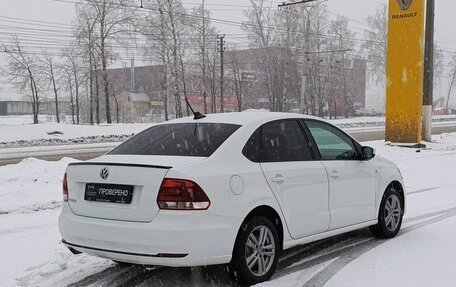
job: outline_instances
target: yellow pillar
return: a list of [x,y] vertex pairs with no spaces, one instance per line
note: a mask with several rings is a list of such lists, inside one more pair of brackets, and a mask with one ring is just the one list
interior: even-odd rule
[[422,113],[424,60],[425,0],[389,0],[388,41],[386,79],[386,129],[385,140],[398,143],[420,143],[422,126],[421,121]]

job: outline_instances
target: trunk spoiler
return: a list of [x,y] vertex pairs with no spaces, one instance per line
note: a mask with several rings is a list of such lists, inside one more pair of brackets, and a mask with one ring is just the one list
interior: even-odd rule
[[76,163],[71,163],[67,166],[87,166],[96,165],[111,166],[115,166],[134,167],[148,168],[165,169],[170,169],[173,167],[169,166],[150,165],[142,164],[133,164],[125,163],[99,162],[80,162]]

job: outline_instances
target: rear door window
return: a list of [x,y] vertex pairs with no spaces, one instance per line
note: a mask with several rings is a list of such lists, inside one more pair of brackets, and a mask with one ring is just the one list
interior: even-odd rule
[[259,158],[260,162],[280,162],[303,161],[313,160],[312,158],[306,138],[299,124],[296,120],[286,120],[284,121],[279,121],[266,124],[262,127],[261,134],[260,153]]
[[225,141],[229,137],[240,127],[240,125],[217,123],[196,123],[181,123],[156,125],[140,133],[111,151],[109,154],[116,155],[157,155],[180,156],[208,157],[214,153]]

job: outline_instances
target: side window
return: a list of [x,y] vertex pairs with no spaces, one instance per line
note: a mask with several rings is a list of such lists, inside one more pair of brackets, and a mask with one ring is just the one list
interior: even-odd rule
[[259,162],[260,141],[260,134],[261,127],[254,132],[245,145],[242,152],[244,156],[248,159],[253,162]]
[[327,124],[322,122],[312,121],[306,121],[306,124],[310,132],[313,137],[320,152],[322,160],[354,160],[358,159],[358,154],[352,140],[347,136],[337,129]]
[[285,120],[287,121],[274,122],[266,124],[261,128],[260,152],[259,157],[260,162],[279,162],[302,161],[310,160],[312,159],[307,141],[297,121],[293,120]]

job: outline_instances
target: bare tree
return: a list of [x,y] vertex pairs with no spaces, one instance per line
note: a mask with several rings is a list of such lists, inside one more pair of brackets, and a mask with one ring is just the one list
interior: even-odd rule
[[[344,103],[344,117],[348,119],[351,108],[351,91],[349,91],[346,67],[346,53],[354,49],[355,44],[352,39],[354,38],[355,34],[350,28],[348,18],[339,15],[335,20],[331,21],[329,32],[333,37],[330,42],[330,62],[332,73],[331,71],[330,80],[326,82],[331,84],[331,90],[330,97],[332,97],[334,106],[334,114],[337,118],[337,102],[336,98],[342,98]],[[342,87],[342,93],[338,93],[333,89],[336,87]]]
[[0,72],[5,78],[7,82],[11,84],[17,89],[22,92],[25,92],[29,88],[32,101],[33,123],[37,125],[38,121],[40,100],[39,94],[40,90],[37,84],[37,78],[39,74],[38,69],[39,66],[38,61],[38,56],[24,48],[17,36],[13,36],[11,40],[11,45],[2,44],[7,58],[6,66],[0,67]]
[[269,102],[269,107],[271,111],[277,111],[277,100],[278,96],[275,92],[273,81],[277,80],[277,73],[274,74],[275,65],[277,61],[272,59],[276,54],[272,56],[272,51],[274,50],[273,43],[273,34],[270,28],[274,26],[274,15],[273,10],[266,6],[266,0],[249,0],[251,5],[244,13],[247,19],[243,24],[242,29],[248,33],[253,45],[260,48],[259,55],[261,63],[265,72],[265,78],[263,82],[266,88]]
[[94,35],[98,41],[96,42],[99,52],[101,67],[101,78],[104,91],[106,115],[106,121],[112,124],[110,104],[110,87],[107,72],[107,68],[109,61],[114,60],[116,55],[111,48],[113,43],[124,43],[126,38],[121,38],[131,32],[131,26],[134,19],[134,12],[135,10],[128,6],[129,0],[86,0],[81,3],[90,15],[96,15],[92,18],[95,19],[97,31]]
[[215,46],[209,49],[207,54],[206,54],[208,66],[207,65],[208,71],[208,82],[211,101],[211,113],[217,113],[217,95],[219,87],[220,80],[219,79],[220,76],[218,63],[220,60],[219,54]]
[[456,79],[456,55],[453,55],[451,58],[449,65],[450,65],[450,75],[449,73],[450,79],[448,91],[446,102],[446,113],[448,113],[450,104],[450,99],[453,89]]
[[[158,15],[150,10],[144,20],[138,23],[138,29],[146,39],[147,43],[144,47],[144,55],[149,58],[159,63],[162,67],[162,71],[161,78],[159,83],[161,95],[164,105],[163,109],[164,113],[165,121],[169,120],[169,92],[171,84],[170,79],[170,69],[171,63],[169,46],[170,42],[169,30],[166,27],[167,18],[164,11],[160,5]],[[145,3],[146,7],[157,4],[158,3]]]
[[434,70],[434,86],[437,90],[441,84],[441,79],[446,76],[445,75],[445,67],[443,51],[439,46],[436,42],[435,42],[433,52],[434,50],[434,56],[433,61],[434,59],[434,66],[433,64]]
[[300,74],[298,70],[299,59],[299,55],[297,52],[302,42],[302,35],[296,32],[299,30],[301,13],[300,11],[293,9],[281,11],[275,15],[275,27],[280,27],[282,31],[274,33],[275,44],[280,47],[278,62],[276,70],[281,79],[275,84],[277,90],[278,108],[279,111],[287,111],[291,108],[292,102],[300,102],[300,80]]
[[[99,54],[96,48],[99,45],[95,35],[95,31],[99,15],[92,9],[87,6],[81,6],[79,5],[76,7],[77,11],[77,15],[74,32],[78,45],[88,58],[84,57],[86,67],[86,71],[89,83],[88,82],[89,102],[89,120],[92,125],[94,124],[94,111],[95,109],[97,125],[100,123],[100,117],[99,112],[100,108],[99,103],[98,92],[94,93],[94,88],[98,89],[98,87],[94,87],[95,74],[98,68],[97,63],[99,58]],[[94,100],[94,95],[97,97]]]
[[75,115],[75,104],[73,88],[74,84],[73,83],[73,78],[70,66],[62,64],[59,68],[60,78],[60,82],[61,80],[62,84],[70,94],[70,107],[72,122],[72,124],[76,124]]
[[231,69],[232,84],[231,87],[235,94],[237,99],[238,107],[238,111],[241,112],[242,110],[242,103],[243,99],[244,85],[242,77],[242,71],[240,67],[239,59],[235,56],[235,53],[229,53],[229,66]]
[[83,67],[81,57],[78,57],[78,53],[74,50],[74,45],[70,44],[63,52],[64,56],[63,68],[68,82],[68,87],[72,96],[72,98],[74,94],[74,103],[72,99],[72,108],[73,124],[74,122],[74,116],[76,116],[76,124],[81,124],[81,112],[80,114],[81,106],[80,94],[81,86],[85,82]]
[[56,74],[57,65],[56,65],[54,57],[46,50],[43,50],[42,55],[39,59],[40,65],[40,71],[44,79],[49,82],[52,87],[54,93],[55,111],[56,119],[57,123],[60,123],[59,106],[59,100],[57,83]]
[[180,64],[180,56],[182,52],[182,39],[186,32],[186,20],[184,16],[186,12],[180,0],[166,0],[168,1],[158,0],[160,6],[164,13],[165,19],[165,26],[168,31],[170,38],[171,38],[169,47],[170,51],[171,65],[170,69],[172,80],[172,89],[174,98],[175,112],[177,118],[183,117],[182,108],[182,101],[181,94],[178,87],[182,87],[185,75],[182,72]]
[[210,78],[209,67],[211,65],[210,56],[210,47],[212,47],[217,34],[216,28],[211,25],[210,14],[208,10],[206,10],[203,3],[192,11],[193,16],[189,26],[192,28],[192,34],[196,41],[197,45],[196,52],[196,56],[194,60],[195,65],[198,67],[201,81],[199,90],[202,90],[203,97],[204,113],[208,113],[208,95]]
[[388,9],[386,4],[381,4],[378,8],[375,14],[370,16],[366,20],[370,29],[365,30],[365,41],[361,48],[367,53],[368,66],[369,68],[371,77],[378,83],[384,83],[386,75],[386,60],[388,20]]

